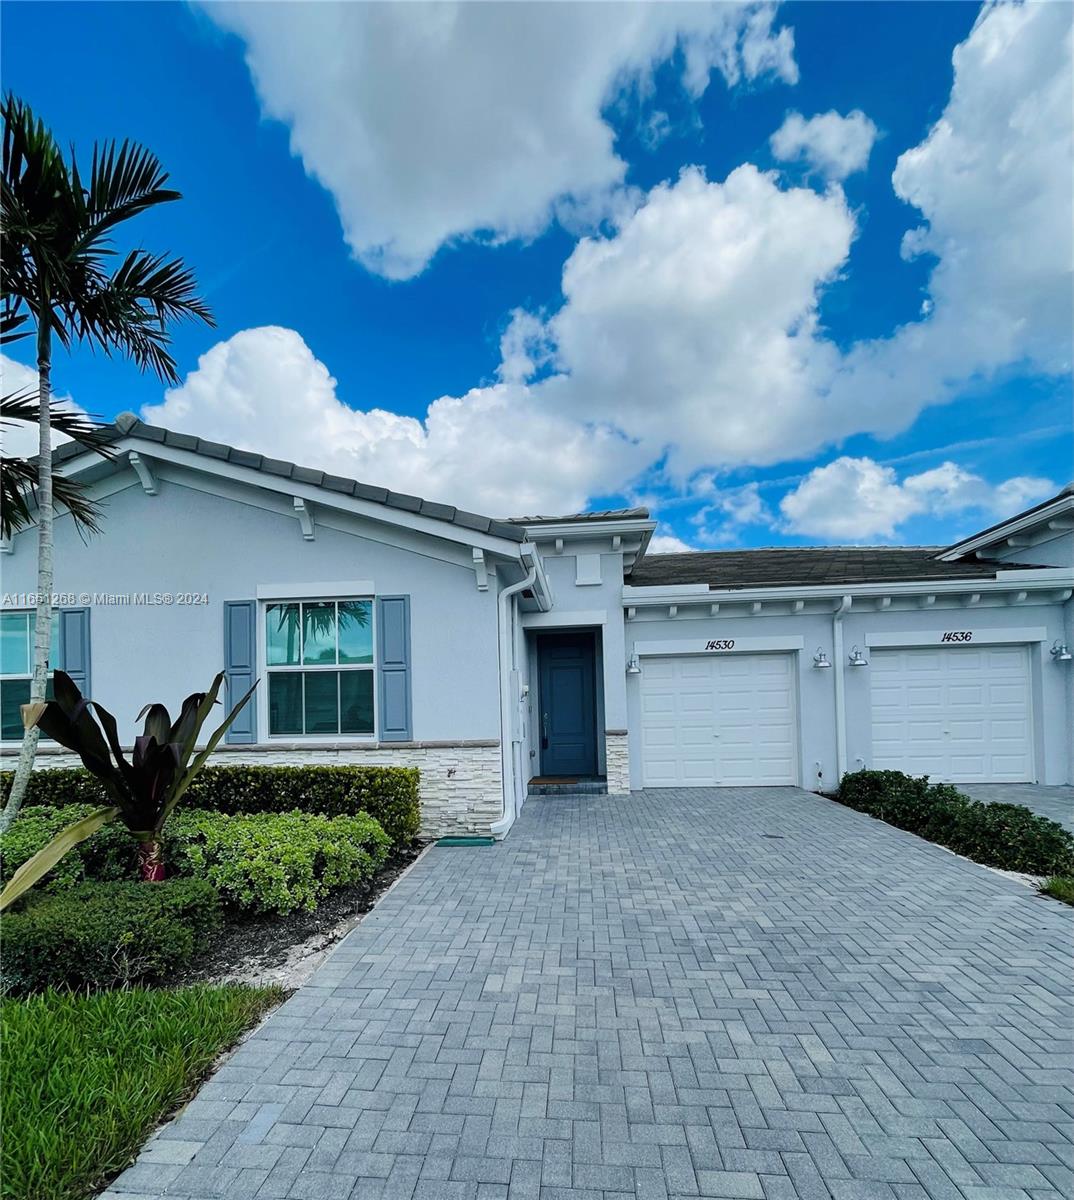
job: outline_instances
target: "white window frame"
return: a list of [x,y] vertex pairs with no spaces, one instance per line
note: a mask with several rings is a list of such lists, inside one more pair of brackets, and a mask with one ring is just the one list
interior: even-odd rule
[[[32,681],[33,672],[35,609],[5,608],[0,611],[4,616],[21,615],[27,617],[27,661],[28,671],[24,673],[12,673],[0,672],[0,682],[19,681]],[[56,669],[57,665],[53,658],[58,660],[61,652],[60,639],[60,617],[61,609],[53,606],[52,615],[52,625],[50,647],[50,671]],[[7,747],[18,745],[22,740],[22,733],[16,738],[3,738],[0,743]]]
[[[265,680],[264,702],[258,705],[258,742],[272,743],[300,742],[304,745],[337,745],[344,742],[362,745],[376,743],[379,724],[379,712],[376,610],[375,596],[367,594],[308,594],[306,590],[291,589],[288,594],[263,596],[265,589],[258,587],[257,652],[258,675]],[[373,682],[373,727],[370,733],[272,733],[270,729],[269,674],[328,672],[362,671],[371,673]],[[267,615],[269,607],[286,604],[323,604],[331,601],[337,604],[351,602],[362,602],[370,604],[370,630],[373,662],[360,664],[268,664]],[[303,686],[303,727],[305,723],[305,699]],[[302,622],[300,609],[300,634]],[[299,658],[302,653],[300,640]],[[337,691],[337,713],[339,708]]]

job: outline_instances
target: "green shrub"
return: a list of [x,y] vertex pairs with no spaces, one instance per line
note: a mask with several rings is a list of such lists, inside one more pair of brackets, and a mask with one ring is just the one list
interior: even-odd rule
[[[113,824],[104,827],[62,858],[36,887],[41,890],[55,893],[87,880],[116,880],[136,878],[136,843],[124,827]],[[5,883],[21,865],[51,841],[55,835],[95,809],[86,803],[61,806],[37,805],[25,808],[0,839],[0,883]]]
[[201,809],[175,811],[164,829],[164,858],[169,872],[208,880],[228,903],[249,911],[285,914],[299,908],[312,911],[324,896],[336,888],[368,881],[385,862],[391,842],[376,820],[362,812],[354,816],[329,817],[303,812],[230,815]]
[[950,784],[929,784],[928,777],[911,777],[897,771],[864,771],[847,774],[842,780],[837,797],[844,804],[943,845],[957,853],[988,866],[1034,874],[1069,874],[1074,872],[1074,836],[1057,823],[1037,815],[1024,806],[974,801]]
[[[364,811],[377,820],[396,846],[406,846],[417,836],[420,824],[419,773],[416,768],[375,766],[313,766],[303,767],[227,765],[205,767],[195,780],[184,799],[184,806],[213,809],[226,813],[287,812],[297,809],[332,816],[352,815]],[[55,768],[33,772],[26,797],[26,805],[84,803],[98,807],[107,801],[97,782],[83,768]],[[10,787],[12,772],[1,772],[0,797],[5,797]]]
[[282,996],[278,989],[201,985],[177,989],[129,989],[85,995],[51,992],[21,1000],[7,999],[0,1007],[4,1053],[0,1058],[0,1088],[4,1097],[1,1190],[4,1200],[87,1200],[127,1164],[152,1131],[211,1068],[217,1057]]
[[983,803],[971,801],[957,818],[948,845],[957,852],[987,865],[1037,875],[1068,874],[1074,871],[1074,837],[1058,823],[1037,815],[1023,806],[1001,803]]
[[189,962],[221,920],[220,901],[214,887],[202,880],[176,880],[160,884],[133,882],[80,884],[59,895],[29,893],[20,909],[6,912],[0,921],[3,948],[0,983],[4,992],[20,995],[50,988],[107,988],[146,979],[158,979]]

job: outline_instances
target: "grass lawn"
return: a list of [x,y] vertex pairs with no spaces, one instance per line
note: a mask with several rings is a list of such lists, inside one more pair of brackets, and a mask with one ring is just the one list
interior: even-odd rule
[[1060,876],[1052,876],[1044,881],[1039,888],[1041,892],[1069,905],[1074,906],[1074,877]]
[[52,992],[0,1003],[0,1096],[3,1106],[3,1140],[0,1194],[4,1200],[83,1200],[126,1164],[159,1121],[192,1091],[220,1054],[284,995],[277,989],[199,985],[174,989],[132,989],[90,994]]

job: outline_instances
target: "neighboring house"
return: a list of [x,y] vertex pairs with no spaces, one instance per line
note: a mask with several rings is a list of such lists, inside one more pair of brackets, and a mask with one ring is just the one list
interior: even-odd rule
[[[112,429],[114,462],[63,445],[55,462],[107,504],[103,535],[82,542],[68,517],[57,521],[55,663],[72,673],[90,696],[115,712],[128,742],[145,701],[176,703],[223,668],[234,696],[260,678],[256,697],[236,721],[217,759],[245,763],[401,763],[420,767],[427,832],[507,832],[534,778],[589,781],[593,789],[738,785],[832,787],[842,772],[864,766],[896,768],[952,781],[1072,781],[1073,664],[1060,647],[1073,645],[1074,495],[1070,490],[951,548],[796,548],[647,555],[654,524],[645,510],[494,520],[144,424],[124,413]],[[4,546],[1,703],[5,750],[14,751],[20,732],[17,706],[27,697],[37,538],[29,529]],[[46,743],[38,754],[42,768],[73,760]]]

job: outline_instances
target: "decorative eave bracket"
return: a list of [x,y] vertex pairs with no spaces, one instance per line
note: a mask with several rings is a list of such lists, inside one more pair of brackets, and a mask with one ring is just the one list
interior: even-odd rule
[[309,541],[315,541],[315,529],[312,510],[312,506],[305,500],[299,497],[293,497],[293,503],[295,515],[299,522],[303,539]]
[[472,554],[473,567],[475,574],[477,589],[482,592],[487,591],[489,586],[488,579],[488,569],[484,552],[481,548],[473,547]]
[[146,495],[155,497],[158,493],[158,483],[148,461],[138,452],[131,450],[128,455],[128,460],[135,471]]

